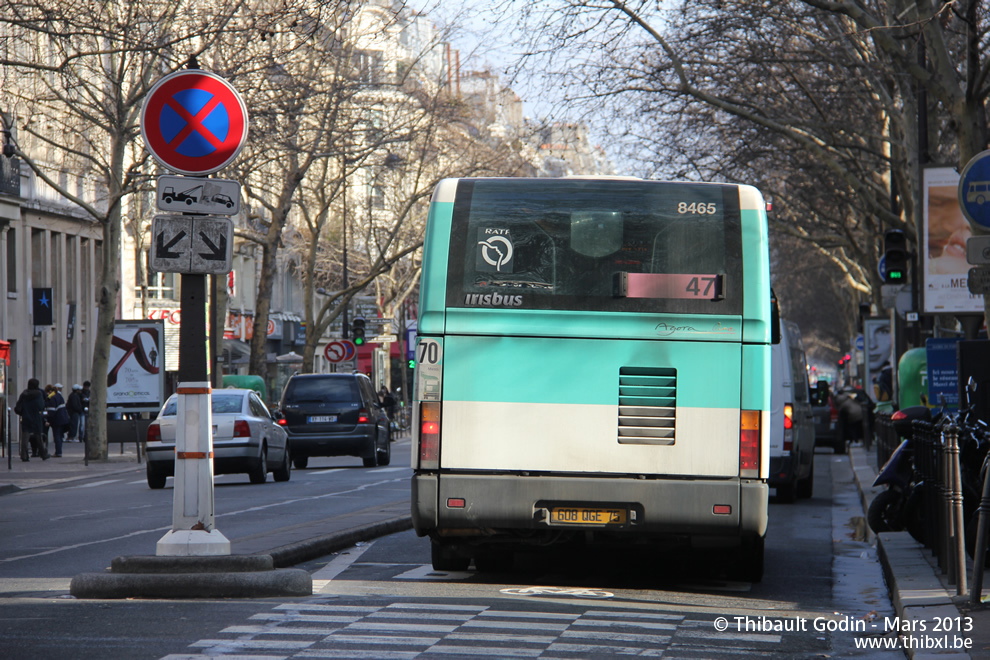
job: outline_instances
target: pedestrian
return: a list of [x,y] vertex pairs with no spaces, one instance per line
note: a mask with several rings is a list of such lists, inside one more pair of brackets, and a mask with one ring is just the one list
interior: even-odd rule
[[[44,393],[46,407],[44,413],[44,426],[42,436],[42,442],[46,452],[48,451],[49,443],[48,433],[50,428],[48,402],[54,390],[54,386],[51,384],[46,384],[43,391]],[[38,456],[38,453],[33,453],[32,457]]]
[[87,380],[83,382],[81,391],[83,407],[83,413],[81,418],[78,438],[80,442],[86,442],[86,429],[89,411],[90,393],[91,382]]
[[69,415],[66,407],[66,403],[62,393],[63,387],[61,383],[56,383],[53,388],[47,399],[48,419],[48,423],[52,430],[55,448],[55,457],[62,457],[63,436],[69,425]]
[[861,440],[863,436],[864,409],[854,388],[847,388],[840,391],[833,396],[834,404],[838,411],[838,418],[836,426],[836,431],[839,442],[845,445],[846,442],[852,443]]
[[389,392],[388,388],[383,385],[379,394],[383,406],[390,420],[394,420],[395,411],[395,405],[396,401],[394,396]]
[[69,425],[67,435],[66,442],[79,442],[79,432],[80,422],[84,413],[84,408],[82,394],[82,386],[79,384],[74,384],[71,392],[66,403],[66,408],[69,415]]
[[29,446],[45,461],[49,458],[47,450],[42,443],[42,436],[44,429],[45,397],[37,379],[31,378],[28,382],[27,388],[21,393],[15,405],[14,412],[21,417],[21,424],[20,455],[22,461],[30,461]]

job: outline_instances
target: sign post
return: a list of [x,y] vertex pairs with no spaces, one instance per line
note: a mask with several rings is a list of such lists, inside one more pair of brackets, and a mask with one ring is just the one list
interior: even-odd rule
[[[233,227],[229,218],[197,215],[165,216],[154,217],[152,267],[160,271],[182,273],[180,349],[172,530],[158,541],[156,555],[165,556],[230,555],[230,542],[214,525],[214,499],[211,388],[209,376],[206,328],[207,274],[229,273],[231,266]],[[247,110],[238,92],[221,77],[196,69],[187,69],[162,78],[150,91],[141,112],[141,130],[148,150],[161,165],[177,173],[200,177],[215,172],[233,162],[245,143],[248,127]],[[158,206],[170,210],[175,205],[222,213],[234,209],[233,189],[226,183],[211,183],[210,179],[166,177],[159,181]]]

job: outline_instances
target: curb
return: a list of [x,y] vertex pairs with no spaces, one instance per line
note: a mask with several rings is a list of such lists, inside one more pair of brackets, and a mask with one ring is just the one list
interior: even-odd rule
[[387,535],[412,529],[411,516],[401,516],[395,518],[317,537],[273,549],[269,551],[276,568],[283,568],[321,557],[351,546],[358,542],[365,541]]
[[70,595],[82,599],[164,598],[168,599],[298,597],[312,595],[312,577],[307,570],[286,567],[323,556],[364,541],[413,528],[411,516],[402,516],[317,537],[276,548],[265,554],[192,557],[127,556],[115,558],[108,573],[85,573],[75,576],[70,583]]
[[307,571],[300,569],[281,569],[262,572],[148,574],[86,573],[75,576],[70,582],[70,595],[82,599],[172,598],[180,599],[199,598],[254,598],[277,597],[304,597],[312,595],[312,577]]

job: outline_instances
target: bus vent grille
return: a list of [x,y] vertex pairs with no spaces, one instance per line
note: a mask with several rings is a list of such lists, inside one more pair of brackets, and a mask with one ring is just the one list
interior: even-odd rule
[[655,368],[621,367],[619,377],[618,442],[624,444],[673,445],[675,441],[676,419],[676,370],[672,368]]

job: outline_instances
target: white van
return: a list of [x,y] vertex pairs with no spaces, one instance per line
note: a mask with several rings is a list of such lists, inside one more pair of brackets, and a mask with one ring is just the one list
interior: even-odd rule
[[781,342],[771,347],[770,471],[768,485],[775,488],[778,501],[793,503],[797,497],[810,498],[813,490],[815,429],[810,399],[805,353],[799,328],[794,322],[781,321]]

